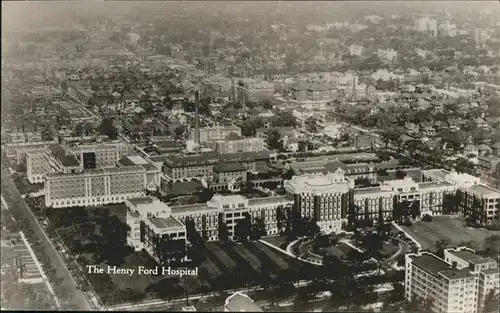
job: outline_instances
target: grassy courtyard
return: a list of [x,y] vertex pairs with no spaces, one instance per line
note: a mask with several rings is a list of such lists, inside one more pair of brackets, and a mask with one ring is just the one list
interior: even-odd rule
[[435,250],[435,242],[444,239],[449,240],[448,246],[452,247],[464,243],[470,243],[473,249],[480,250],[484,248],[483,245],[485,239],[493,235],[499,235],[499,231],[490,231],[483,228],[475,228],[465,227],[465,221],[463,217],[439,216],[435,216],[431,222],[418,221],[411,226],[400,226],[422,245],[423,249]]
[[[204,256],[198,263],[190,264],[191,267],[198,267],[199,276],[187,283],[177,277],[146,275],[113,275],[87,274],[92,286],[103,302],[109,305],[117,305],[121,303],[139,301],[149,298],[162,298],[167,299],[183,297],[186,289],[190,295],[244,287],[252,287],[264,284],[271,278],[293,281],[298,278],[304,278],[309,271],[306,266],[299,266],[296,260],[272,249],[259,242],[251,242],[243,244],[221,244],[217,242],[208,242],[200,247]],[[70,210],[49,210],[48,217],[55,232],[60,235],[72,255],[76,257],[82,267],[92,263],[105,270],[109,265],[125,269],[136,269],[140,264],[150,269],[157,265],[145,251],[137,252],[126,246],[126,226],[124,222],[124,205],[114,205],[97,208],[74,208]]]

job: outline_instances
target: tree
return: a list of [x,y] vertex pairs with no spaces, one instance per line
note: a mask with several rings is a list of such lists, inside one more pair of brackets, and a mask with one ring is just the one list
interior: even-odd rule
[[100,124],[98,129],[100,134],[103,135],[107,135],[111,140],[115,140],[117,137],[118,133],[114,125],[113,124],[113,120],[110,118],[106,117],[102,119],[101,124]]
[[273,119],[272,124],[275,127],[294,127],[298,125],[298,123],[293,113],[287,111],[283,111],[285,112],[278,113],[276,117]]
[[485,250],[489,255],[493,256],[498,254],[499,252],[500,240],[500,236],[498,235],[494,235],[487,237],[484,241],[484,246]]
[[164,235],[162,236],[158,235],[154,235],[153,239],[154,251],[156,257],[159,265],[163,265],[168,264],[173,260],[179,260],[184,256],[185,248],[185,244],[183,240],[174,240],[168,235]]
[[436,255],[441,258],[444,258],[444,250],[448,247],[449,243],[449,240],[447,239],[441,239],[435,242]]
[[77,124],[76,124],[73,130],[73,136],[78,137],[82,136],[84,132],[83,124],[81,123]]
[[413,220],[414,220],[421,215],[420,202],[419,200],[413,200],[410,206],[410,214]]
[[283,175],[283,180],[288,180],[293,179],[291,178],[295,175],[295,171],[292,169],[288,169]]
[[269,148],[274,149],[278,151],[282,151],[284,147],[283,146],[283,140],[282,140],[280,132],[276,129],[272,129],[268,134],[268,136],[267,143]]
[[176,138],[181,138],[186,130],[186,127],[183,125],[179,125],[175,127],[174,132]]
[[182,277],[181,278],[181,285],[184,291],[184,294],[186,298],[186,305],[190,304],[189,303],[189,296],[194,289],[196,288],[197,284],[197,280],[195,280],[193,276],[187,275]]
[[237,221],[235,227],[234,231],[235,233],[235,237],[238,241],[243,242],[247,242],[251,234],[251,224],[250,217],[248,212],[245,212],[244,214],[243,212],[244,218]]
[[229,233],[227,229],[227,226],[223,219],[224,218],[222,213],[220,213],[218,217],[218,237],[220,242],[223,243],[227,243],[229,240]]
[[487,295],[486,296],[484,302],[484,304],[481,309],[480,312],[485,313],[490,313],[499,312],[499,302],[500,304],[499,294],[494,290],[496,289],[491,289]]

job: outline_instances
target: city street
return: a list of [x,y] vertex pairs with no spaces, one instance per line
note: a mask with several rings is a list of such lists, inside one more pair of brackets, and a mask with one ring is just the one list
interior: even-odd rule
[[93,310],[94,308],[88,301],[81,291],[78,290],[77,284],[73,277],[69,271],[60,255],[36,218],[24,201],[7,173],[2,170],[2,196],[10,211],[19,210],[23,212],[30,222],[30,226],[33,228],[45,250],[51,262],[51,264],[56,270],[59,276],[63,278],[63,286],[68,290],[69,302],[73,306],[81,310]]

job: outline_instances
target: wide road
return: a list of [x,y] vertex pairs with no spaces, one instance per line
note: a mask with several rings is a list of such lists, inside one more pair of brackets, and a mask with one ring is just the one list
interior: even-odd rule
[[60,255],[51,241],[34,215],[28,207],[6,171],[2,168],[1,177],[1,195],[7,205],[9,210],[13,211],[20,210],[28,220],[32,228],[43,246],[50,260],[52,266],[56,269],[57,275],[63,278],[62,286],[67,290],[68,290],[69,302],[72,306],[81,310],[89,310],[94,309],[88,302],[84,295],[77,288],[77,284]]

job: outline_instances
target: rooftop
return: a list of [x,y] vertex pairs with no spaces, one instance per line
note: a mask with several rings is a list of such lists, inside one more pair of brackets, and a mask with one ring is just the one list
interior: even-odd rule
[[179,227],[183,228],[184,226],[183,224],[176,219],[172,217],[163,218],[151,217],[153,218],[148,218],[148,219],[155,227],[160,229],[171,228],[179,228]]
[[63,166],[78,166],[79,164],[78,160],[76,159],[74,155],[68,154],[66,152],[60,145],[56,144],[49,145],[49,149],[52,155],[60,161]]
[[174,206],[170,207],[171,211],[172,214],[176,214],[191,213],[201,211],[205,211],[211,209],[204,203],[200,203],[202,204],[194,204],[184,205]]
[[446,181],[432,181],[430,182],[420,182],[419,184],[419,188],[421,189],[425,189],[430,188],[428,189],[439,187],[445,187],[452,186],[454,185]]
[[423,170],[422,173],[425,176],[431,177],[436,180],[444,181],[446,179],[446,175],[450,174],[449,173],[449,172],[443,169],[431,169],[429,170]]
[[471,276],[471,275],[468,269],[459,270],[455,268],[452,268],[451,264],[448,263],[434,255],[429,253],[422,253],[421,255],[417,255],[411,256],[412,262],[414,264],[420,268],[434,275],[435,276],[439,276],[439,274],[443,274],[446,278],[452,279],[463,278]]
[[218,173],[231,172],[242,171],[246,171],[246,168],[240,163],[232,162],[234,163],[220,163],[214,167],[214,171]]
[[251,206],[259,206],[269,204],[278,203],[278,202],[282,203],[293,202],[293,200],[290,200],[284,196],[279,196],[277,197],[268,197],[256,198],[248,199],[248,205]]
[[474,193],[477,193],[483,196],[491,197],[500,198],[500,191],[496,189],[483,185],[474,185],[468,188],[466,188]]
[[237,292],[227,298],[225,302],[225,309],[230,312],[263,312],[262,308],[259,307],[251,298],[244,294],[239,292]]
[[130,198],[126,200],[132,204],[132,205],[136,206],[140,204],[149,204],[154,202],[154,199],[151,197],[137,197],[133,198]]
[[484,258],[480,256],[479,256],[472,252],[467,250],[459,250],[453,251],[447,251],[463,260],[473,264],[482,264],[487,263],[494,262],[496,261],[491,258]]

